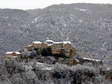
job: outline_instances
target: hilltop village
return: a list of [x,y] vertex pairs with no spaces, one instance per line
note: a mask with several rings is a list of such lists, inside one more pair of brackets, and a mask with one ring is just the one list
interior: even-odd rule
[[46,57],[49,56],[53,56],[57,61],[62,60],[64,63],[66,59],[67,64],[76,64],[79,62],[76,60],[72,58],[76,55],[76,49],[73,47],[71,42],[70,41],[56,42],[55,42],[51,40],[46,40],[45,42],[35,41],[34,40],[31,44],[24,46],[23,50],[17,51],[6,52],[5,54],[5,58],[6,60],[10,60],[21,59],[21,60],[25,59],[29,59],[38,57],[39,56],[37,55]]
[[[22,83],[23,81],[23,80],[27,80],[31,82],[32,83],[32,79],[35,83],[32,84],[38,84],[37,83],[36,79],[38,78],[38,81],[41,81],[41,82],[46,80],[46,76],[48,76],[49,80],[53,81],[53,83],[55,79],[61,79],[66,80],[66,78],[74,79],[72,80],[74,81],[68,81],[72,83],[69,84],[75,84],[73,83],[80,84],[81,84],[85,81],[80,81],[84,77],[91,82],[93,79],[95,83],[97,81],[97,77],[98,75],[100,81],[98,82],[100,83],[102,79],[110,81],[112,80],[112,72],[111,68],[105,68],[103,65],[103,64],[102,60],[87,58],[78,56],[76,48],[74,47],[70,41],[55,42],[52,40],[47,40],[43,42],[38,41],[34,41],[30,44],[29,45],[25,45],[22,50],[16,51],[9,51],[5,53],[3,57],[4,59],[3,65],[1,65],[4,72],[5,70],[8,74],[8,76],[9,80],[11,76],[11,79],[14,75],[18,74],[22,75],[19,77],[22,78]],[[57,82],[53,84],[59,84],[57,83],[62,81],[61,80],[60,80]],[[76,79],[73,78],[78,76],[77,75],[81,75]],[[92,67],[97,67],[94,72],[94,68]],[[89,65],[85,65],[85,63],[89,63]],[[25,82],[28,84],[31,84],[27,82]],[[72,77],[71,74],[74,74]],[[6,66],[5,67],[5,68],[2,67]],[[97,73],[95,72],[96,70],[97,72]],[[13,82],[15,79],[14,77],[14,79]],[[5,82],[7,81],[6,79]],[[49,72],[49,76],[48,74]],[[63,82],[65,82],[64,80]],[[2,82],[3,84],[3,81]]]
[[35,41],[34,40],[31,44],[24,46],[24,48],[19,51],[14,51],[6,52],[4,57],[6,61],[7,59],[7,61],[10,60],[26,60],[44,57],[44,59],[45,59],[50,56],[51,57],[52,57],[56,60],[52,63],[60,62],[65,64],[72,65],[81,64],[85,62],[90,62],[96,64],[94,63],[98,64],[102,64],[102,61],[101,60],[88,58],[77,56],[77,54],[76,49],[75,49],[70,41],[56,42],[55,42],[52,40],[46,40],[45,42]]

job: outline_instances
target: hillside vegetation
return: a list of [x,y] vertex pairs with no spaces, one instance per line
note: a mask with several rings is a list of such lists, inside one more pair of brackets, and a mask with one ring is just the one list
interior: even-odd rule
[[111,13],[112,6],[110,5],[89,4],[73,4],[67,5],[61,4],[63,5],[54,5],[43,9],[27,10],[26,11],[14,9],[0,9],[0,53],[2,54],[7,51],[16,50],[22,47],[22,46],[31,42],[34,40],[38,40],[42,41],[46,39],[47,38],[57,41],[68,40],[72,41],[72,42],[79,52],[85,52],[92,55],[91,57],[96,58],[103,58],[104,56],[108,56],[108,58],[111,58],[112,50],[112,39],[111,41],[112,33],[112,11]]
[[[0,84],[111,84],[112,82],[112,66],[110,65],[112,62],[112,10],[112,5],[106,4],[107,5],[101,4],[85,4],[81,3],[79,4],[73,4],[65,5],[65,4],[49,6],[49,7],[42,9],[27,10],[9,9],[0,9],[0,53],[1,57],[0,62]],[[70,66],[66,64],[59,63],[53,56],[44,56],[38,55],[33,51],[26,52],[22,51],[23,48],[24,45],[28,45],[29,44],[33,41],[37,40],[41,41],[45,41],[46,39],[50,39],[56,41],[71,41],[76,49],[77,53],[76,54],[83,57],[95,58],[103,60],[104,65],[94,65],[90,63],[84,64],[79,64]],[[21,51],[23,52],[24,56],[28,57],[30,56],[35,58],[30,59],[26,59],[5,61],[5,60],[1,58],[5,55],[3,54],[7,51]],[[54,63],[55,60],[55,65]]]

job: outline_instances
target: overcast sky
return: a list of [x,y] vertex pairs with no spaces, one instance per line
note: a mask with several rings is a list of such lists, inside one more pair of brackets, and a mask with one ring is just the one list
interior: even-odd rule
[[42,8],[46,7],[50,5],[56,4],[60,4],[65,3],[65,4],[76,3],[111,3],[112,5],[112,0],[0,0],[0,8],[6,8],[21,9],[29,9]]

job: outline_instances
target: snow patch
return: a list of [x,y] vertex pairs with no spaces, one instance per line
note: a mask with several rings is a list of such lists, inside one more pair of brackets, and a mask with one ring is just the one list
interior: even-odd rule
[[87,11],[87,9],[81,8],[75,8],[80,11],[85,12]]

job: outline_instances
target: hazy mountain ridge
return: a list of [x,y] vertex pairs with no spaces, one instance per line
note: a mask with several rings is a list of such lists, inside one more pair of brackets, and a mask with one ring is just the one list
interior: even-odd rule
[[[21,46],[17,44],[22,44],[24,43],[24,39],[27,35],[28,37],[27,32],[29,30],[30,30],[29,24],[28,26],[30,19],[30,15],[26,12],[21,10],[17,10],[13,9],[15,10],[7,9],[1,9],[0,14],[0,44],[3,44],[1,45],[0,45],[1,47],[1,52],[3,51],[7,51],[7,49],[10,50],[14,50],[19,48],[17,47]],[[27,39],[26,40],[27,42]]]
[[[112,51],[112,39],[111,41],[112,33],[112,28],[111,30],[112,24],[112,11],[111,13],[112,6],[110,5],[89,4],[73,4],[67,5],[61,4],[63,5],[58,5],[50,6],[46,8],[42,9],[29,10],[25,11],[21,10],[1,9],[2,12],[0,16],[1,20],[0,33],[0,44],[2,44],[0,48],[1,53],[5,52],[6,51],[19,49],[21,47],[25,44],[27,44],[34,40],[39,40],[43,41],[44,40],[48,37],[53,40],[57,41],[68,40],[72,41],[74,45],[77,49],[79,51],[87,52],[92,55],[98,58],[100,57],[104,57],[104,55],[109,56],[111,57]],[[3,16],[7,16],[11,18],[9,18],[5,17]],[[9,24],[11,23],[12,25]]]

